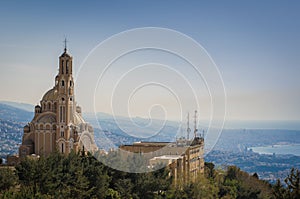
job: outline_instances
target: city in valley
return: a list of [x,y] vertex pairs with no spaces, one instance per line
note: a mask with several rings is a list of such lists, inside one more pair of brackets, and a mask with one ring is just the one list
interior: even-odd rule
[[[299,131],[295,130],[273,129],[224,129],[217,143],[211,152],[204,156],[206,162],[213,162],[216,166],[221,168],[231,165],[236,165],[246,172],[258,174],[260,178],[274,183],[278,178],[283,180],[287,175],[292,167],[300,167],[300,157],[296,154],[283,154],[279,153],[271,154],[262,154],[254,152],[250,147],[265,146],[270,146],[278,144],[285,145],[300,145]],[[30,108],[34,108],[34,106],[29,104],[14,103],[8,102],[2,102],[0,115],[1,119],[0,123],[1,137],[0,154],[2,159],[6,159],[8,155],[17,154],[22,141],[23,130],[23,126],[27,124],[29,118],[33,117],[33,112],[29,112]],[[103,135],[113,142],[115,146],[126,145],[141,141],[162,141],[166,142],[174,140],[174,133],[177,129],[178,124],[174,122],[167,123],[167,127],[164,131],[157,135],[146,139],[136,138],[125,133],[120,129],[111,115],[99,113],[99,120],[102,130],[99,129],[97,121],[89,114],[85,114],[87,121],[91,123],[94,127],[95,142],[100,146],[106,146],[105,139],[103,139]],[[122,118],[124,124],[128,125],[129,130],[132,124],[129,118]],[[148,121],[145,119],[139,118],[141,124]],[[104,149],[109,151],[109,148]]]

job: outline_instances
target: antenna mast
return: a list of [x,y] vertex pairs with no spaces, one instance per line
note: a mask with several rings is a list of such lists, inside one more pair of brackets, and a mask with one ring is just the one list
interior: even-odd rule
[[187,140],[189,140],[189,135],[191,131],[191,130],[189,126],[189,113],[188,111],[187,120]]
[[195,110],[194,121],[194,137],[196,137],[196,134],[198,130],[197,127],[197,110]]

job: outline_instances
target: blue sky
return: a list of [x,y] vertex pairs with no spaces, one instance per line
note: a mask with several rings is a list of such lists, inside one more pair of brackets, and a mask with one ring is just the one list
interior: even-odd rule
[[[209,53],[217,65],[222,75],[227,93],[227,119],[250,120],[300,120],[300,55],[300,1],[136,1],[85,1],[0,1],[0,54],[1,82],[0,86],[1,100],[20,101],[34,104],[38,102],[46,91],[53,86],[55,76],[57,72],[57,60],[63,48],[63,38],[67,35],[70,52],[74,58],[74,66],[75,72],[89,52],[100,42],[115,34],[129,29],[143,27],[160,27],[173,29],[181,32],[191,37],[201,44]],[[86,111],[91,111],[91,107],[78,92],[78,101]],[[78,91],[82,88],[78,84]],[[100,111],[109,112],[100,108]]]

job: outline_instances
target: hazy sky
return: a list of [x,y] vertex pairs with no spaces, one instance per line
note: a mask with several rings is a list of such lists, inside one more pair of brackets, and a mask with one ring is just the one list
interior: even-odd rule
[[[39,102],[43,94],[54,85],[54,78],[57,73],[58,63],[58,57],[62,52],[64,35],[69,39],[68,48],[74,59],[74,66],[75,73],[79,71],[79,67],[92,49],[101,42],[113,35],[129,29],[145,27],[159,27],[172,29],[185,34],[195,40],[204,47],[217,65],[223,79],[227,95],[227,118],[243,120],[300,120],[300,11],[300,1],[209,1],[205,2],[197,1],[131,1],[111,1],[103,2],[81,1],[0,1],[0,66],[1,70],[0,99],[35,104]],[[132,116],[147,116],[148,109],[159,104],[168,110],[168,117],[175,120],[179,113],[178,104],[171,91],[165,91],[161,88],[155,88],[151,85],[143,92],[138,92],[134,99],[129,100],[125,88],[116,95],[117,100],[116,107],[119,114],[123,114],[120,103],[125,101],[132,106]],[[184,84],[177,83],[178,74],[165,73],[156,73],[152,71],[136,74],[132,73],[128,85],[134,80],[145,79],[150,82],[152,77],[156,77],[155,81],[170,80],[174,93],[185,90]],[[94,111],[87,94],[90,80],[87,75],[80,80],[81,84],[76,84],[77,100],[85,111]],[[128,58],[123,60],[128,64],[142,64],[167,59],[161,59],[162,54],[158,55],[154,52],[138,54],[140,61]],[[95,96],[97,111],[110,112],[106,105],[106,93],[105,89]],[[205,116],[209,116],[210,104],[209,95],[204,89],[199,102]],[[152,113],[159,118],[162,110],[153,108]],[[172,61],[166,63],[172,66],[179,62],[173,56]],[[117,65],[110,75],[120,72]],[[146,69],[160,67],[153,64]],[[202,85],[192,82],[201,89]],[[95,84],[90,89],[94,92]]]

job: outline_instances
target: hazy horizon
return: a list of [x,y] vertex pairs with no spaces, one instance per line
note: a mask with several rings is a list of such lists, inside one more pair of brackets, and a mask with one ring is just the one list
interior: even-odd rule
[[[224,127],[224,129],[239,129],[243,130],[252,129],[269,129],[296,130],[300,130],[300,120],[239,120],[234,119],[230,120],[225,120]],[[124,119],[128,119],[128,116],[124,115],[114,115],[114,116],[109,113],[103,112],[96,112],[98,113],[90,112],[83,112],[83,115],[85,119],[92,120],[96,119],[95,114],[101,114],[103,115],[98,115],[97,120],[106,119],[115,117],[120,118],[124,117]],[[8,105],[19,108],[26,111],[33,112],[34,112],[34,104],[28,104],[23,102],[17,101],[1,101],[0,99],[0,103]],[[201,128],[209,126],[209,120],[200,120],[198,124],[200,129]],[[136,117],[131,117],[134,119],[140,119],[147,120],[151,119],[156,120],[160,120],[162,119],[158,118]],[[174,122],[179,123],[182,121],[176,120],[168,120],[168,122]],[[181,124],[186,125],[186,120],[183,120]],[[14,104],[15,103],[23,105],[21,106],[23,107],[19,107]],[[193,122],[191,118],[191,123]],[[29,120],[31,119],[30,117]]]

